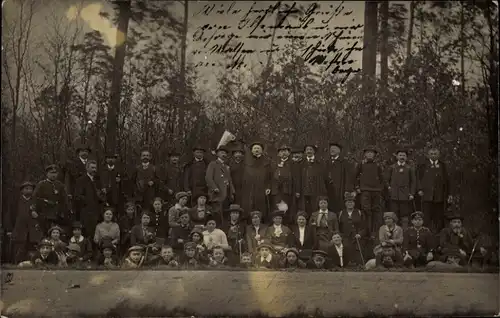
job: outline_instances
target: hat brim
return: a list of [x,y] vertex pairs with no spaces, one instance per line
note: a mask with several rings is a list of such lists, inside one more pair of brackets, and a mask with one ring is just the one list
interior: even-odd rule
[[379,152],[375,149],[371,148],[367,148],[363,150],[364,154],[366,152],[372,152],[377,153]]
[[238,208],[236,209],[229,209],[225,211],[230,213],[233,212],[235,212],[242,213],[243,211],[243,209],[242,208]]
[[35,184],[30,182],[28,183],[24,183],[20,185],[19,189],[21,190],[26,187],[30,187],[35,188]]
[[274,247],[269,244],[265,243],[262,243],[257,246],[257,250],[259,250],[263,248],[267,248],[271,250],[274,250]]

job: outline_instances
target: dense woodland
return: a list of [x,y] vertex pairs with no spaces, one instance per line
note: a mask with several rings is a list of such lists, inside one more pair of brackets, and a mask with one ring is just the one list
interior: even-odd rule
[[[498,234],[497,209],[498,187],[496,165],[498,146],[498,9],[493,1],[467,1],[455,2],[413,1],[410,6],[380,1],[366,2],[363,62],[363,72],[341,84],[342,78],[323,73],[313,73],[305,60],[296,54],[305,44],[300,41],[288,42],[283,54],[268,57],[270,62],[263,70],[242,72],[237,70],[224,72],[219,75],[217,95],[208,97],[194,85],[199,76],[186,49],[190,10],[188,2],[183,0],[185,17],[175,17],[171,11],[172,1],[112,1],[116,15],[103,15],[118,26],[116,50],[107,46],[99,31],[84,33],[82,24],[68,29],[50,18],[45,38],[34,38],[32,20],[40,12],[37,1],[18,1],[15,18],[4,19],[2,33],[2,209],[9,209],[20,183],[28,178],[36,182],[42,178],[44,165],[55,162],[62,162],[74,156],[74,141],[84,139],[94,150],[94,156],[102,160],[106,149],[116,149],[125,165],[133,165],[137,162],[140,149],[145,146],[151,148],[155,162],[165,162],[169,151],[174,148],[189,156],[191,147],[199,142],[215,147],[223,131],[227,129],[246,141],[258,137],[269,142],[268,154],[274,157],[273,147],[283,143],[299,145],[312,140],[324,151],[329,140],[341,140],[346,146],[344,156],[360,161],[362,147],[374,143],[381,151],[381,162],[390,163],[396,146],[405,145],[412,150],[411,161],[422,160],[427,146],[432,143],[440,148],[444,159],[450,163],[457,206],[476,231]],[[468,67],[471,63],[477,67],[479,76],[471,78]],[[43,74],[43,81],[35,80],[36,74]],[[301,19],[300,12],[288,19]],[[165,41],[172,45],[165,49]]]

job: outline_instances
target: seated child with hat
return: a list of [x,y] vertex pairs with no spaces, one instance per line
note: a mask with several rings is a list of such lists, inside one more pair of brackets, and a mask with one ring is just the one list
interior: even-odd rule
[[172,247],[168,245],[163,245],[161,248],[160,254],[160,258],[155,261],[157,262],[153,265],[159,268],[171,268],[171,269],[179,267],[179,263]]
[[69,239],[69,244],[77,244],[80,249],[79,256],[79,260],[83,262],[90,262],[93,256],[93,252],[92,245],[89,239],[85,238],[82,234],[82,224],[79,222],[74,222],[72,225],[72,230],[73,236]]
[[307,266],[308,269],[319,270],[328,270],[332,267],[328,259],[328,253],[322,250],[314,250],[312,253],[312,258],[308,261]]
[[97,264],[99,267],[103,267],[107,269],[114,269],[118,267],[118,258],[116,254],[116,246],[113,244],[111,239],[106,239],[101,242],[100,249],[101,253],[98,257]]
[[55,267],[59,264],[59,260],[57,255],[53,248],[54,246],[53,242],[48,239],[42,239],[39,243],[37,247],[37,252],[35,252],[30,261],[31,265],[37,268]]
[[225,252],[223,248],[219,246],[215,246],[212,250],[212,254],[210,256],[209,266],[213,268],[216,268],[221,269],[226,268],[229,266],[229,262],[227,257],[225,256]]
[[142,264],[144,260],[144,250],[145,250],[144,246],[138,245],[134,245],[128,249],[128,252],[126,258],[125,258],[123,263],[121,266],[122,269],[138,269],[142,267]]
[[306,268],[306,263],[303,261],[299,259],[299,251],[295,248],[289,248],[285,250],[285,257],[280,260],[280,268],[287,269],[301,269]]
[[279,262],[278,258],[275,253],[274,247],[270,243],[268,240],[265,240],[257,246],[257,250],[258,254],[254,262],[255,268],[260,269],[274,269],[278,268],[278,264]]
[[196,243],[192,242],[188,242],[184,244],[184,252],[180,260],[180,265],[182,269],[197,269],[201,267],[201,264],[198,258],[198,252]]

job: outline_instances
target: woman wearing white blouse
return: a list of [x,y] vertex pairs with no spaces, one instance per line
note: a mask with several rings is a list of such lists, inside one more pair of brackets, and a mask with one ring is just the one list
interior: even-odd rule
[[231,250],[230,246],[229,246],[226,234],[221,230],[216,227],[216,221],[213,219],[209,219],[206,224],[206,229],[203,233],[203,239],[204,243],[207,247],[208,250],[212,250],[214,246],[219,246],[226,250]]

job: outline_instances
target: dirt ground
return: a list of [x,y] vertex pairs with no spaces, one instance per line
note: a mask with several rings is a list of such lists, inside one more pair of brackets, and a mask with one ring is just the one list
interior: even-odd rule
[[[281,316],[302,307],[307,311],[321,310],[325,316],[342,315],[362,316],[367,314],[390,315],[409,313],[416,315],[449,315],[461,312],[493,315],[499,313],[499,274],[416,273],[320,272],[243,272],[209,271],[55,271],[12,270],[12,283],[2,284],[2,314],[8,316],[19,314],[58,317],[68,317],[80,314],[95,315],[104,314],[119,303],[126,300],[135,306],[141,306],[146,304],[168,308],[180,307],[201,314],[247,315],[257,311],[273,316]],[[69,288],[77,284],[80,288]],[[5,270],[1,277],[7,276]]]

